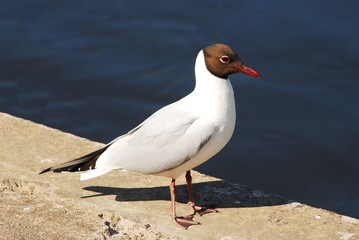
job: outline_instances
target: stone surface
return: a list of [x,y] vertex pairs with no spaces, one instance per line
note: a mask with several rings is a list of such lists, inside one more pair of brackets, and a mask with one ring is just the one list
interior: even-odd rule
[[[38,176],[39,171],[52,165],[72,159],[102,146],[101,144],[5,114],[0,112],[0,239],[220,239],[224,240],[257,239],[339,239],[353,240],[359,239],[359,220],[340,215],[326,210],[314,208],[297,202],[289,201],[279,196],[264,193],[260,191],[195,172],[193,176],[195,196],[198,203],[205,204],[216,204],[219,213],[210,214],[194,218],[202,224],[186,230],[178,228],[171,222],[170,216],[169,185],[170,179],[139,174],[126,171],[114,171],[106,175],[80,183],[78,173],[64,174],[49,173]],[[184,178],[182,175],[178,180],[178,214],[189,215],[191,210],[186,205],[186,188]]]

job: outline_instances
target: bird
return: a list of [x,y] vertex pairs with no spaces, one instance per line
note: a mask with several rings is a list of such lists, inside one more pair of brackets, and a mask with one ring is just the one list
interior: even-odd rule
[[[170,178],[171,217],[175,224],[184,229],[197,224],[193,219],[196,214],[200,215],[217,212],[217,210],[196,205],[193,195],[191,170],[208,160],[221,150],[228,143],[234,132],[236,120],[236,113],[234,91],[228,76],[237,73],[243,73],[259,79],[261,74],[251,68],[246,66],[235,51],[230,47],[221,43],[215,43],[200,50],[195,60],[195,87],[187,96],[158,110],[137,126],[125,134],[120,136],[97,150],[75,159],[43,170],[39,174],[47,172],[81,172],[80,181],[100,176],[113,170],[123,169],[149,175],[162,176]],[[185,172],[188,194],[188,205],[192,208],[193,214],[186,216],[176,216],[176,179]]]

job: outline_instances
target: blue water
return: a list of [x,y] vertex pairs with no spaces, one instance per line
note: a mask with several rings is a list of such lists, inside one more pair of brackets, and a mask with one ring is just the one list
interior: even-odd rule
[[202,172],[263,190],[343,214],[359,218],[359,32],[358,1],[172,1],[26,1],[3,1],[0,5],[0,111],[5,112],[97,141],[107,142],[131,129],[157,109],[188,94],[194,86],[194,61],[199,49],[215,42],[226,43],[236,49],[246,64],[260,72],[263,78],[258,80],[242,75],[233,75],[231,79],[236,94],[237,114],[237,126],[232,140],[222,152],[198,168]]

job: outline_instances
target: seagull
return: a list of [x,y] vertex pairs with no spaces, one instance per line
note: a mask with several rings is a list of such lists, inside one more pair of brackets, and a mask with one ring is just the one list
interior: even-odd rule
[[[197,214],[201,216],[208,213],[217,212],[215,209],[207,208],[196,205],[193,196],[191,170],[197,166],[207,161],[222,149],[229,141],[234,131],[236,119],[236,114],[234,94],[229,75],[236,73],[244,73],[256,78],[260,78],[259,74],[254,70],[244,65],[238,55],[228,46],[224,44],[213,44],[203,49],[198,53],[195,64],[195,78],[196,82],[194,90],[189,94],[181,99],[158,110],[136,127],[125,134],[118,137],[100,149],[78,158],[43,170],[39,174],[47,172],[73,172],[82,171],[80,180],[85,180],[100,176],[113,170],[124,169],[144,174],[167,177],[171,179],[170,188],[172,219],[179,227],[186,229],[190,226],[200,224],[192,219]],[[193,214],[181,217],[176,215],[175,180],[185,172],[189,200],[188,205],[192,208]]]

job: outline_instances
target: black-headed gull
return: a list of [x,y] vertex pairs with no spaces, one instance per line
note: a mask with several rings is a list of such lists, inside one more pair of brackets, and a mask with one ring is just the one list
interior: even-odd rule
[[[222,149],[230,139],[234,131],[236,119],[235,103],[233,89],[228,75],[241,72],[257,78],[261,76],[251,68],[245,66],[236,53],[229,46],[222,44],[214,44],[201,50],[198,54],[195,65],[196,86],[194,90],[188,95],[178,101],[164,107],[153,114],[139,125],[127,133],[117,138],[102,148],[79,158],[44,170],[40,173],[51,171],[56,172],[67,172],[86,171],[81,174],[81,181],[99,176],[116,169],[125,169],[141,173],[168,177],[172,179],[170,186],[170,192],[172,208],[172,219],[180,226],[185,228],[198,223],[193,221],[194,214],[202,215],[206,213],[215,212],[215,210],[200,207],[195,204],[193,197],[190,170],[208,160]],[[186,217],[180,217],[176,216],[175,193],[175,179],[185,171],[187,180],[189,203],[195,213]]]

